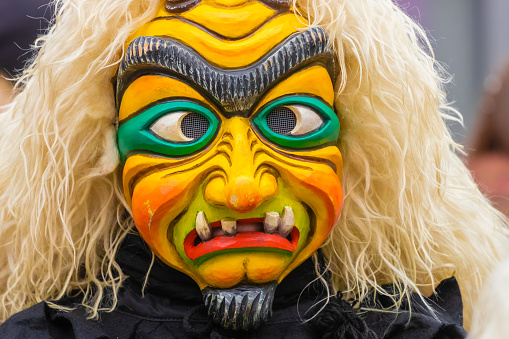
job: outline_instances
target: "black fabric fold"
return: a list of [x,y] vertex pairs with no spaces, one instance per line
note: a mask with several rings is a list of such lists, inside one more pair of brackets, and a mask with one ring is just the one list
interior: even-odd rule
[[[459,286],[455,278],[453,277],[442,281],[436,289],[434,294],[428,298],[422,299],[416,294],[411,295],[411,302],[403,298],[401,308],[396,312],[367,312],[363,315],[369,327],[377,334],[379,338],[391,338],[395,339],[402,338],[414,338],[465,338],[467,334],[463,327],[463,306]],[[362,306],[371,308],[382,309],[392,307],[392,302],[387,296],[378,296],[373,303],[366,303]],[[384,286],[391,292],[395,288],[392,286]],[[369,296],[366,300],[373,300]]]

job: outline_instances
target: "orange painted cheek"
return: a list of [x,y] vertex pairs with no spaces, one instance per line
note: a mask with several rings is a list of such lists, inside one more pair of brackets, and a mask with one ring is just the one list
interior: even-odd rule
[[[317,224],[318,228],[316,232],[325,236],[329,233],[338,217],[342,206],[342,191],[340,185],[335,184],[340,182],[335,175],[327,176],[314,172],[313,174],[307,177],[305,182],[302,182],[302,185],[308,188],[315,193],[315,201],[310,201],[311,199],[307,201],[312,207],[321,204],[325,209],[324,214],[317,215],[317,217],[325,221]],[[325,186],[324,183],[328,183]]]
[[313,171],[310,176],[307,177],[304,184],[310,187],[314,191],[320,192],[320,195],[327,200],[327,205],[331,206],[333,210],[333,217],[334,221],[338,218],[342,207],[343,198],[343,194],[341,185],[340,180],[335,173],[329,173],[325,172]]
[[156,218],[161,218],[160,214],[165,212],[160,210],[161,206],[166,205],[177,205],[177,200],[182,200],[184,193],[190,190],[190,182],[182,180],[176,177],[172,178],[160,178],[160,175],[154,175],[144,179],[137,184],[134,190],[133,195],[132,202],[133,218],[137,228],[142,235],[144,239],[149,239],[149,230],[154,223]]
[[282,167],[281,172],[286,182],[292,185],[289,187],[295,187],[294,193],[298,199],[310,206],[311,208],[323,222],[318,224],[327,227],[316,231],[320,233],[324,232],[327,234],[333,226],[338,217],[341,210],[343,196],[340,181],[336,173],[327,167],[324,169],[316,168],[312,170],[287,170]]

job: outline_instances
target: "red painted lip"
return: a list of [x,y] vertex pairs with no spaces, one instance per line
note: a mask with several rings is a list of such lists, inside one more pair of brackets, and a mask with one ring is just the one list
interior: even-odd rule
[[[194,260],[204,255],[221,250],[247,248],[274,248],[294,252],[298,243],[300,232],[295,226],[290,234],[290,240],[282,237],[277,233],[269,234],[262,232],[240,232],[235,236],[217,236],[206,242],[199,242],[196,246],[195,243],[198,237],[196,230],[194,229],[187,235],[184,241],[184,250],[190,259]],[[237,224],[254,223],[264,223],[262,218],[246,219],[237,220]],[[220,227],[220,221],[211,223],[211,228]]]

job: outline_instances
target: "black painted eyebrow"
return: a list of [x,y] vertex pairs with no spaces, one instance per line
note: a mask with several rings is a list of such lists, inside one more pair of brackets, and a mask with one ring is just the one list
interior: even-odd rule
[[176,40],[167,37],[145,36],[138,37],[131,42],[123,57],[118,71],[116,99],[119,106],[123,94],[130,83],[140,75],[160,72],[180,75],[186,80],[207,92],[223,109],[229,115],[247,116],[251,107],[267,89],[271,87],[276,81],[293,70],[313,62],[321,62],[334,80],[334,58],[332,49],[329,45],[327,35],[323,28],[313,27],[303,32],[295,33],[278,45],[256,62],[243,68],[233,69],[223,69],[209,63],[195,50]]

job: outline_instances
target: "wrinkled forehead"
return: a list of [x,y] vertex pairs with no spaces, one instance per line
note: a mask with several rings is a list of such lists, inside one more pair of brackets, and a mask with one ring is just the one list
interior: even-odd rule
[[126,50],[119,68],[117,83],[117,104],[121,101],[124,92],[133,80],[145,74],[165,74],[186,82],[197,89],[231,116],[247,116],[252,105],[272,86],[293,72],[310,64],[319,64],[326,68],[332,79],[334,75],[333,52],[328,44],[326,32],[320,27],[309,27],[306,19],[293,13],[290,1],[280,0],[251,1],[245,0],[200,0],[174,1],[162,1],[155,18],[136,31],[126,42]]

